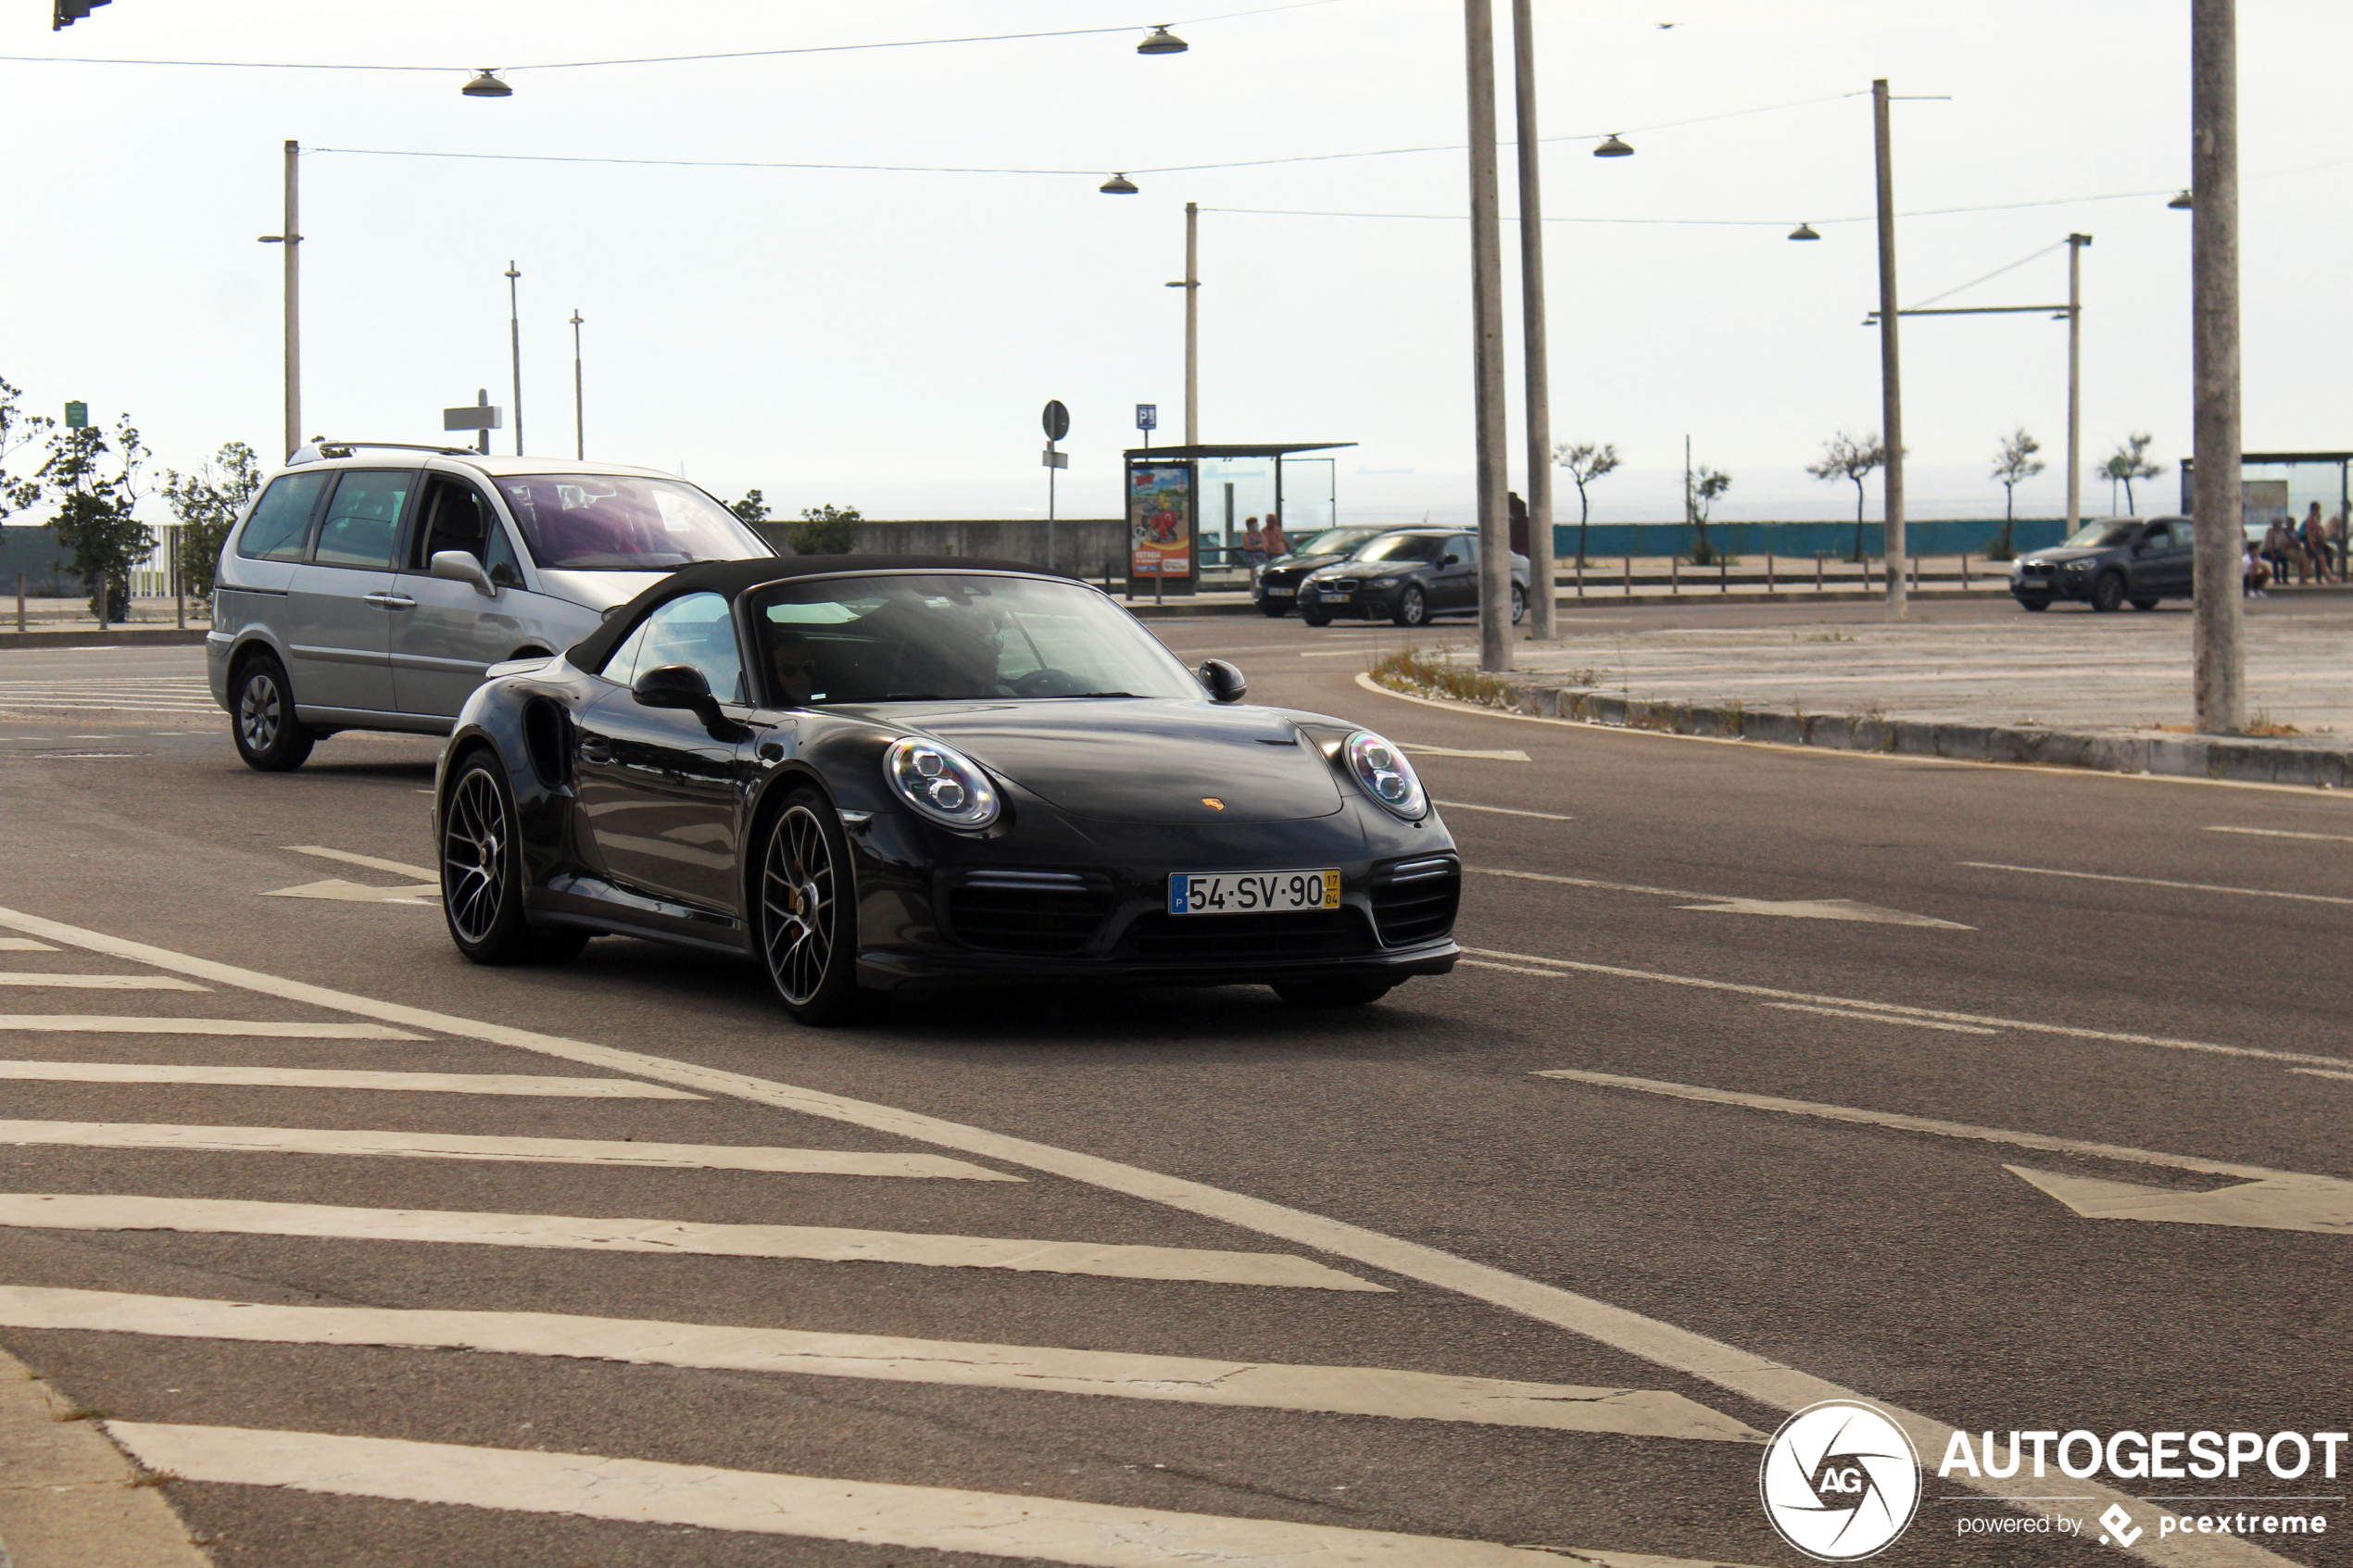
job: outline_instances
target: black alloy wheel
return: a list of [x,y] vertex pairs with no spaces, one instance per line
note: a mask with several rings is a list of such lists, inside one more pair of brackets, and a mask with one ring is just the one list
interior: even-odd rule
[[1276,983],[1272,987],[1282,1001],[1293,1007],[1309,1008],[1332,1008],[1367,1005],[1379,1000],[1392,988],[1395,982],[1384,979],[1336,979]]
[[799,1022],[819,1025],[846,1021],[861,1010],[862,1000],[856,984],[856,894],[847,838],[834,807],[812,788],[795,789],[768,825],[757,872],[757,936],[765,971],[784,1008]]
[[446,922],[457,947],[472,961],[486,964],[563,962],[578,955],[589,937],[580,931],[535,932],[523,912],[520,847],[511,792],[493,753],[476,749],[462,761],[442,806],[441,883]]
[[2045,612],[2050,607],[2050,601],[2046,599],[2020,599],[2020,602],[2023,608],[2031,612]]
[[1392,617],[1394,623],[1401,626],[1417,628],[1428,624],[1430,617],[1426,592],[1419,584],[1408,583],[1401,590]]
[[1511,594],[1511,624],[1517,625],[1523,623],[1527,613],[1528,604],[1526,590],[1515,583]]
[[258,654],[246,660],[240,668],[233,688],[233,734],[239,756],[250,767],[262,771],[290,771],[299,766],[310,753],[317,735],[296,720],[291,692],[283,668],[273,655]]
[[1333,618],[1330,612],[1318,608],[1302,608],[1301,613],[1303,622],[1310,627],[1320,628],[1329,626]]
[[2125,600],[2126,586],[2121,573],[2111,571],[2100,576],[2094,584],[2091,599],[2091,608],[2096,612],[2112,613],[2120,608]]
[[1280,619],[1288,613],[1290,601],[1286,597],[1279,597],[1270,595],[1262,598],[1259,603],[1261,613],[1270,619]]
[[2152,612],[2158,607],[2159,599],[2153,597],[2136,597],[2130,601],[2136,611],[2143,612]]

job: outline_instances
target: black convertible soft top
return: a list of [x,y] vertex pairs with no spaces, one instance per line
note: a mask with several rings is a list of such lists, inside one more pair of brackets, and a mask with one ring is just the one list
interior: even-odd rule
[[750,587],[800,577],[914,571],[1005,571],[1076,581],[1066,574],[1019,562],[977,558],[878,555],[814,555],[696,563],[678,570],[609,613],[599,628],[567,651],[565,659],[576,669],[595,671],[651,608],[691,593],[712,590],[731,599]]

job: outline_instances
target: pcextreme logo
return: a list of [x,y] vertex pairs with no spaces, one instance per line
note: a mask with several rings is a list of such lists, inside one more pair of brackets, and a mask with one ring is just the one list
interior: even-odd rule
[[1759,1474],[1760,1498],[1770,1524],[1790,1546],[1818,1562],[1847,1562],[1872,1557],[1897,1539],[1911,1522],[1921,1497],[1921,1475],[1918,1454],[1906,1435],[1883,1411],[1859,1401],[1828,1400],[1802,1409],[1780,1426],[1766,1449]]

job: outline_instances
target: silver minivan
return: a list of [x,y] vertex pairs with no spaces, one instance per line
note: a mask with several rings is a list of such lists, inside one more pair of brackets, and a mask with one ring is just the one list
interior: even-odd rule
[[710,494],[683,480],[646,469],[388,444],[310,443],[269,481],[226,539],[220,563],[207,656],[212,694],[229,713],[239,755],[257,770],[299,767],[317,739],[346,728],[445,734],[490,665],[560,652],[586,636],[610,609],[675,569],[700,560],[757,558],[774,552]]

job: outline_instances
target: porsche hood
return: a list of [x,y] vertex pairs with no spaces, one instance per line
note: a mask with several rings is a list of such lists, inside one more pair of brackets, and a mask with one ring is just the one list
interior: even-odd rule
[[1129,823],[1277,822],[1329,816],[1341,808],[1340,783],[1327,759],[1288,719],[1266,709],[1166,700],[1109,698],[978,706],[908,718],[909,726],[933,735],[1075,818]]

